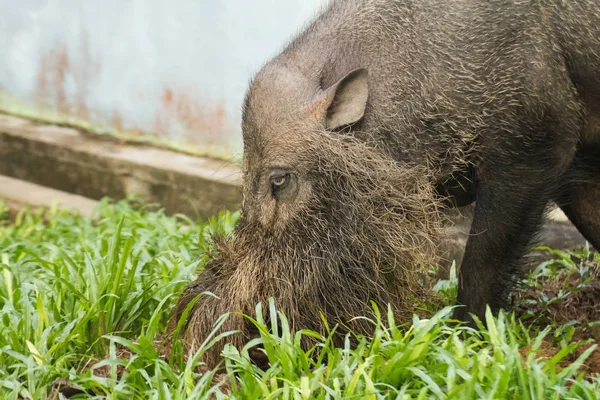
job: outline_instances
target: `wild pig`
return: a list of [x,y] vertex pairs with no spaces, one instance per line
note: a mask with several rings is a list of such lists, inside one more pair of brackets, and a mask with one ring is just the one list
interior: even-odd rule
[[[214,259],[180,299],[179,314],[194,295],[207,290],[219,297],[204,296],[194,305],[186,326],[188,343],[203,341],[221,312],[238,311],[252,314],[255,305],[273,295],[294,326],[324,331],[318,313],[358,331],[369,331],[371,325],[350,318],[367,313],[370,299],[383,306],[389,302],[398,315],[410,310],[415,268],[430,262],[431,245],[440,224],[439,205],[460,206],[476,202],[471,232],[460,271],[457,317],[468,322],[470,313],[482,318],[487,304],[495,311],[503,307],[522,258],[537,231],[547,202],[555,200],[587,239],[598,248],[600,242],[600,0],[419,0],[334,0],[297,38],[257,73],[249,88],[243,110],[244,174],[242,217],[233,237],[218,239]],[[235,345],[252,336],[251,327],[235,316],[222,329],[239,329],[241,334],[231,339]],[[206,357],[210,365],[218,360],[218,347]]]

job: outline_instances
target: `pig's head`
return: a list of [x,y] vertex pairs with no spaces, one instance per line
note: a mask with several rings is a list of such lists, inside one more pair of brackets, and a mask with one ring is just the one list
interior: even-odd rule
[[[252,315],[257,303],[265,303],[271,296],[294,328],[306,328],[325,333],[320,314],[324,314],[330,325],[341,324],[336,340],[340,341],[347,329],[366,334],[373,328],[369,322],[353,317],[369,315],[372,300],[384,309],[389,304],[400,319],[414,312],[414,295],[419,285],[416,276],[421,267],[431,261],[433,236],[438,227],[437,208],[427,174],[422,168],[396,162],[378,144],[356,139],[352,130],[364,117],[369,95],[367,70],[354,70],[336,83],[324,88],[318,79],[310,80],[297,71],[281,68],[270,70],[266,68],[252,83],[245,105],[243,123],[244,147],[244,174],[242,215],[232,237],[215,237],[214,255],[196,281],[189,286],[179,302],[178,315],[197,294],[207,291],[216,296],[201,296],[192,309],[186,324],[186,343],[193,348],[202,342],[213,329],[216,319],[225,312],[239,312]],[[230,316],[221,329],[241,332],[228,338],[234,345],[241,346],[256,333],[249,322],[235,314]],[[209,366],[217,364],[222,346],[217,345],[204,357]]]
[[244,182],[243,213],[248,220],[257,222],[263,228],[275,234],[282,232],[316,200],[314,190],[319,186],[320,172],[315,170],[316,165],[315,140],[319,140],[321,135],[357,123],[363,117],[368,97],[368,80],[367,71],[363,69],[353,71],[341,81],[325,90],[321,89],[319,83],[305,79],[298,72],[294,73],[286,68],[277,68],[272,73],[268,69],[256,78],[248,94],[243,114],[244,157]]

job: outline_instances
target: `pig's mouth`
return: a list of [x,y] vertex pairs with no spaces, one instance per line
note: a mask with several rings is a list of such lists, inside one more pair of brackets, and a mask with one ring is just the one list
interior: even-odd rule
[[[275,236],[256,223],[249,222],[242,216],[232,237],[214,237],[214,255],[196,281],[189,285],[179,302],[178,316],[195,296],[204,291],[209,291],[216,296],[201,296],[194,305],[186,321],[185,342],[190,348],[196,347],[213,331],[215,322],[222,314],[230,312],[252,315],[258,302],[268,310],[267,300],[273,297],[279,310],[283,312],[294,329],[308,329],[327,335],[321,319],[322,312],[330,326],[341,324],[333,341],[341,345],[346,331],[367,334],[373,329],[372,323],[356,316],[369,316],[372,311],[370,300],[384,310],[389,304],[398,319],[406,319],[414,312],[415,274],[432,261],[434,236],[439,227],[439,216],[432,189],[423,171],[399,166],[386,155],[360,142],[332,136],[322,136],[315,143],[312,154],[317,155],[313,173],[319,177],[313,185],[314,198],[301,215],[296,215],[284,231]],[[244,318],[232,313],[219,331],[240,331],[226,340],[240,348],[256,334]],[[210,368],[216,366],[220,360],[221,342],[205,354],[205,361]]]

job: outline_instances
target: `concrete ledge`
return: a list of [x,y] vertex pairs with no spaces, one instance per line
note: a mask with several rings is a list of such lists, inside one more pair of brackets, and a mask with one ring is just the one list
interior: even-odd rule
[[239,209],[241,200],[241,180],[239,167],[232,163],[187,155],[140,145],[124,144],[64,127],[41,125],[25,120],[0,114],[0,174],[34,183],[65,192],[97,200],[106,196],[119,199],[131,194],[138,194],[150,203],[157,203],[164,207],[167,213],[182,213],[192,217],[198,216],[207,217],[225,209]]
[[43,206],[50,207],[56,204],[59,208],[72,210],[83,215],[92,216],[95,208],[99,202],[80,196],[67,193],[35,184],[0,175],[0,198],[7,207],[11,216],[13,216],[21,209],[28,206],[37,207]]

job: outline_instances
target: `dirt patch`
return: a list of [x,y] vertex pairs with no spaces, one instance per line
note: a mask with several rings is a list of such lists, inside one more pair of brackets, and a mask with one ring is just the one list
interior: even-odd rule
[[[523,359],[527,359],[532,352],[534,352],[535,358],[537,360],[549,360],[553,358],[560,350],[560,348],[556,346],[549,340],[544,340],[537,349],[534,350],[532,343],[520,349],[520,353]],[[564,361],[556,365],[556,370],[561,369],[566,367],[570,364],[566,359]]]
[[555,324],[560,325],[576,320],[584,324],[600,321],[600,263],[594,262],[594,252],[585,260],[573,259],[573,265],[566,265],[556,272],[555,276],[543,276],[537,280],[533,286],[523,288],[514,293],[517,313],[523,320],[544,319]]
[[[567,356],[559,363],[555,366],[557,371],[565,368],[574,362],[591,347],[598,343],[596,341],[589,343],[590,339],[584,335],[578,334],[578,338],[574,338],[575,342],[581,343],[576,350]],[[538,360],[549,360],[558,354],[561,349],[560,345],[556,343],[550,338],[547,337],[541,344],[539,348],[535,349],[535,358]],[[586,360],[580,370],[589,378],[590,378],[600,373],[600,350],[596,349],[592,353]],[[520,349],[521,356],[525,359],[534,351],[531,344]]]
[[[89,388],[85,389],[76,383],[72,382],[67,378],[58,378],[53,382],[49,399],[56,400],[63,398],[70,398],[83,395],[90,396],[99,396],[101,393]],[[104,365],[94,368],[95,365],[104,360],[97,358],[89,359],[89,360],[79,368],[81,373],[91,372],[94,376],[104,378],[112,378],[120,380],[127,371],[126,367],[120,364],[116,366],[116,374],[113,376],[110,365]],[[214,376],[211,382],[211,387],[219,385],[222,393],[226,393],[231,390],[231,386],[229,382],[229,378],[225,372],[217,372]],[[128,361],[136,354],[128,348],[118,345],[115,358],[124,361]],[[169,354],[165,351],[164,342],[164,338],[160,337],[156,339],[153,345],[163,360],[169,362]],[[202,374],[209,372],[207,366],[201,365],[195,368],[195,373]],[[184,365],[188,360],[188,354],[184,354]],[[182,372],[175,368],[176,373]],[[133,344],[138,344],[134,338]]]
[[[549,264],[548,268],[557,268],[552,273],[541,272],[540,277],[527,283],[531,284],[519,290],[514,293],[515,312],[523,323],[532,327],[541,329],[548,325],[557,326],[572,325],[574,329],[572,341],[581,343],[578,349],[564,360],[568,363],[573,362],[594,344],[600,343],[600,263],[594,261],[596,257],[593,251],[586,259],[580,259],[572,254],[568,259],[559,254],[555,264]],[[600,346],[587,359],[583,368],[588,375],[600,374]],[[561,348],[549,336],[538,351],[540,356],[544,358],[554,356]],[[527,354],[529,349],[523,348],[523,354]]]

